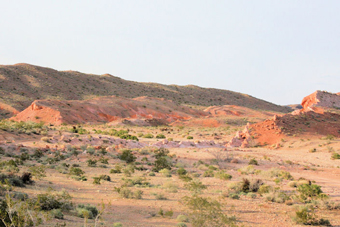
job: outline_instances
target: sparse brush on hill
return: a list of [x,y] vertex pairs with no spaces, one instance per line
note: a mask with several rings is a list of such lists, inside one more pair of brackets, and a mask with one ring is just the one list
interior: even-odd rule
[[[7,104],[17,110],[21,111],[30,105],[34,100],[41,99],[81,100],[91,97],[106,96],[116,95],[121,97],[132,98],[143,96],[162,98],[172,100],[174,104],[183,103],[191,105],[209,106],[214,105],[237,105],[266,110],[282,112],[289,112],[290,108],[280,106],[243,94],[226,90],[207,88],[203,88],[191,85],[189,86],[167,85],[152,83],[140,83],[126,80],[107,74],[101,76],[81,73],[73,71],[66,71],[62,72],[47,68],[25,64],[16,65],[0,66],[0,74],[4,79],[0,87],[3,94],[0,101]],[[12,115],[13,112],[3,112],[4,116]]]

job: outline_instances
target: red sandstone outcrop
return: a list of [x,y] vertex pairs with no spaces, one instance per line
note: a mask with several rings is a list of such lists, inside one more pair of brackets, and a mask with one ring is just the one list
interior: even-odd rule
[[330,93],[325,91],[321,91],[317,90],[317,91],[303,98],[301,105],[303,106],[303,109],[307,110],[308,108],[315,107],[321,107],[336,108],[340,108],[340,97],[339,93],[335,94],[336,93]]
[[[42,122],[58,125],[65,123],[69,124],[86,123],[104,123],[119,120],[124,123],[124,118],[127,119],[125,123],[130,124],[153,125],[170,123],[179,120],[187,120],[196,117],[207,116],[208,113],[198,110],[192,109],[188,107],[176,104],[171,101],[157,98],[142,97],[131,99],[113,96],[103,97],[87,100],[80,101],[78,100],[65,101],[51,100],[36,100],[27,108],[10,119],[17,121],[27,121]],[[133,119],[142,119],[143,122],[134,121]]]

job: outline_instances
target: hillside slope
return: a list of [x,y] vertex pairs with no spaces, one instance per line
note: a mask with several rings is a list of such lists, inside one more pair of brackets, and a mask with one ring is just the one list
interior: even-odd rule
[[190,108],[182,105],[178,105],[171,101],[160,98],[140,97],[133,99],[111,96],[107,96],[86,100],[36,100],[27,108],[10,119],[17,121],[31,121],[38,122],[42,121],[46,123],[57,125],[64,123],[70,124],[87,123],[106,123],[118,120],[126,119],[144,119],[148,122],[155,121],[165,124],[179,120],[186,120],[197,117],[208,116],[208,113],[203,111]]
[[[58,71],[53,69],[26,64],[17,64],[15,65],[0,65],[0,104],[13,107],[17,111],[21,111],[28,107],[34,100],[44,99],[67,100],[83,100],[95,97],[104,96],[119,96],[127,98],[133,98],[141,96],[164,98],[179,103],[190,105],[206,106],[219,105],[235,105],[242,106],[254,109],[281,112],[290,112],[290,108],[281,106],[244,94],[226,90],[207,88],[203,88],[191,85],[186,86],[170,85],[165,85],[154,83],[144,83],[129,81],[108,74],[100,75],[86,74],[74,71]],[[0,108],[0,113],[2,117],[8,117],[13,115],[15,111],[10,111]]]

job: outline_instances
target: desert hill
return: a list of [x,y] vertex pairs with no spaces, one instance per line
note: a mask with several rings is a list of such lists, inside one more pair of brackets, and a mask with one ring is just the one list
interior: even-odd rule
[[336,137],[340,137],[340,113],[338,109],[340,106],[340,95],[322,91],[317,91],[305,97],[304,97],[301,104],[303,108],[294,111],[294,112],[282,115],[276,115],[272,118],[264,121],[248,125],[242,132],[238,132],[237,134],[230,143],[231,146],[249,146],[249,143],[261,145],[267,145],[278,144],[285,138],[290,136],[315,137],[321,136]]
[[104,97],[100,97],[87,100],[35,100],[28,108],[11,118],[16,121],[27,121],[42,122],[58,125],[64,123],[68,124],[89,123],[95,124],[104,123],[125,119],[144,119],[144,121],[151,123],[154,121],[165,124],[178,120],[186,120],[195,117],[207,116],[209,114],[201,110],[197,110],[181,105],[179,105],[171,101],[160,98],[140,97],[132,99],[113,96],[108,96]]
[[244,107],[230,105],[218,106],[212,106],[201,110],[188,107],[163,98],[139,97],[133,99],[114,96],[107,96],[84,100],[36,100],[27,108],[10,119],[17,121],[22,121],[43,122],[47,124],[59,125],[64,123],[67,124],[100,124],[105,123],[142,126],[165,125],[171,124],[178,125],[216,127],[224,125],[238,126],[242,126],[249,122],[259,122],[278,113],[277,112],[259,111]]
[[240,93],[226,90],[207,88],[203,88],[191,85],[186,86],[170,85],[165,85],[154,83],[143,83],[125,80],[108,74],[100,75],[87,74],[74,71],[59,71],[49,68],[25,64],[18,64],[14,65],[0,65],[0,113],[2,118],[11,116],[27,108],[33,101],[45,99],[64,100],[85,100],[91,98],[103,96],[118,96],[126,98],[134,98],[144,96],[167,99],[179,104],[183,104],[197,106],[202,106],[206,107],[216,105],[236,105],[261,110],[265,110],[285,113],[292,110],[288,107],[284,107]]

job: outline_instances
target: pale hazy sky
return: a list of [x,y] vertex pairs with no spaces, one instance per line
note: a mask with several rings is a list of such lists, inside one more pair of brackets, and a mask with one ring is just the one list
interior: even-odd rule
[[153,82],[183,85],[192,84],[204,87],[220,88],[245,93],[278,104],[300,103],[303,97],[317,90],[326,90],[332,92],[340,92],[340,1],[334,0],[232,0],[219,1],[215,0],[204,1],[200,0],[150,0],[98,1],[74,0],[42,1],[32,0],[19,1],[0,0],[0,64],[27,63],[62,70],[74,70],[86,73],[102,74],[107,73],[129,80],[144,82]]

